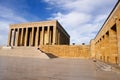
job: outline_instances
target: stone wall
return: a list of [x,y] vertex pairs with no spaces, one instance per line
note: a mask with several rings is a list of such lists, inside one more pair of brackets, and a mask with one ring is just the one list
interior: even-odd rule
[[118,2],[108,17],[104,23],[102,27],[99,31],[95,38],[91,44],[91,45],[94,49],[91,50],[92,56],[93,54],[95,58],[105,62],[110,63],[120,64],[120,1],[118,1]]
[[95,43],[93,42],[96,42],[92,39],[90,42],[90,55],[91,53],[90,57],[93,58],[95,58],[95,54],[96,56],[95,51],[95,44],[94,46]]
[[80,46],[76,45],[42,45],[44,46],[40,46],[40,49],[45,52],[48,53],[49,53],[61,58],[82,58],[86,59],[90,58],[90,46],[88,45],[78,45]]

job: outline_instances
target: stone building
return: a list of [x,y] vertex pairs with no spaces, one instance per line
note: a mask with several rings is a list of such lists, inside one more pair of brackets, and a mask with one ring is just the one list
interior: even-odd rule
[[114,8],[104,23],[102,27],[99,31],[95,38],[92,40],[91,41],[91,53],[92,57],[96,57],[94,58],[101,60],[105,62],[112,63],[120,64],[120,0],[118,0],[118,1]]
[[26,23],[18,24],[12,24],[10,25],[10,29],[8,39],[8,46],[32,46],[47,45],[69,45],[70,41],[70,37],[68,33],[65,30],[59,23],[58,21],[54,20],[53,21],[49,21],[37,22]]

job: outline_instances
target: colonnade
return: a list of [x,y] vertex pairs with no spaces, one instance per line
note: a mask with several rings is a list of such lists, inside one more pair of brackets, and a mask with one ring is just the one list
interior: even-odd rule
[[101,39],[100,37],[98,41],[97,39],[97,42],[95,44],[95,48],[96,58],[105,62],[116,63],[117,65],[118,61],[118,47],[117,32],[117,28],[116,24],[110,28],[102,37],[101,35]]
[[97,59],[101,60],[101,61],[110,63],[119,64],[120,66],[120,1],[118,0],[118,1],[112,11],[109,15],[105,22],[104,23],[102,27],[99,31],[95,38],[92,40],[91,41],[91,52],[92,56],[96,58]]
[[41,27],[28,27],[18,28],[20,27],[16,28],[10,28],[8,39],[8,46],[35,46],[44,45],[55,44],[56,42],[56,28],[53,26],[45,26]]

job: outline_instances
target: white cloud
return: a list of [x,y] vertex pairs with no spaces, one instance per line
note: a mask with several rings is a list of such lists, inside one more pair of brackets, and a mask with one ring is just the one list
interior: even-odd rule
[[[88,44],[90,40],[91,39],[95,37],[96,33],[93,32],[97,32],[100,28],[102,25],[102,24],[106,18],[106,15],[99,15],[95,17],[97,18],[92,18],[92,15],[80,13],[72,12],[70,13],[65,15],[61,13],[59,13],[53,14],[55,15],[51,18],[48,19],[55,19],[59,20],[59,21],[64,27],[70,35],[71,37],[71,41],[77,43],[77,44],[84,43],[84,42]],[[93,20],[94,19],[96,20]]]
[[[59,13],[54,14],[53,17],[49,18],[50,19],[56,19],[60,21],[63,25],[70,28],[71,27],[73,28],[79,25],[79,24],[83,24],[87,22],[89,22],[90,18],[91,20],[91,15],[83,13],[73,12],[67,14],[63,14],[59,12]],[[71,25],[71,24],[72,24],[73,25]]]
[[23,18],[22,17],[17,15],[12,9],[1,6],[0,7],[0,16],[2,19],[3,21],[5,19],[10,21],[21,22],[27,22],[27,20]]
[[58,12],[54,13],[53,13],[52,17],[48,18],[49,19],[56,19],[60,22],[70,35],[71,37],[71,43],[76,42],[74,43],[81,44],[79,43],[84,43],[84,42],[88,44],[91,39],[94,38],[98,31],[102,26],[102,25],[110,12],[114,5],[117,1],[118,0],[93,0],[95,1],[87,0],[58,0],[60,1],[54,0],[43,0],[46,2],[50,5],[55,7],[56,9],[57,7]]
[[15,13],[12,9],[4,7],[5,6],[0,6],[0,45],[6,45],[7,44],[7,40],[9,28],[9,24],[20,22],[26,22],[28,21],[24,18]]
[[0,24],[0,45],[6,45],[7,41],[7,36],[8,38],[7,34],[8,36],[8,29],[9,23],[1,21]]
[[62,8],[62,9],[70,11],[71,10],[79,11],[86,12],[92,12],[94,10],[99,9],[100,11],[100,9],[105,7],[106,6],[111,5],[109,4],[114,3],[118,0],[93,0],[95,1],[87,0],[58,0],[60,1],[54,0],[43,0],[48,3],[49,3],[49,4],[54,6],[57,7]]

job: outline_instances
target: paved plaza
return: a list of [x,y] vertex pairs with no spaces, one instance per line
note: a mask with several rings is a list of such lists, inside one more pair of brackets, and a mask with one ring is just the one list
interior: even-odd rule
[[120,80],[120,73],[115,71],[106,71],[102,70],[98,67],[96,66],[96,62],[91,61],[93,60],[77,59],[67,59],[59,58],[47,59],[31,58],[13,57],[4,56],[0,56],[0,80]]

